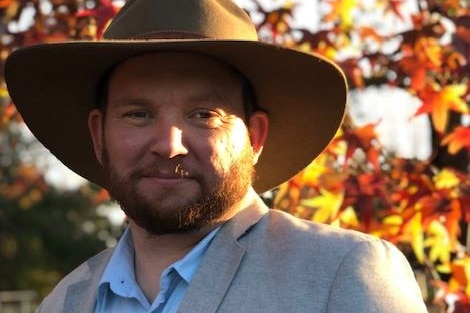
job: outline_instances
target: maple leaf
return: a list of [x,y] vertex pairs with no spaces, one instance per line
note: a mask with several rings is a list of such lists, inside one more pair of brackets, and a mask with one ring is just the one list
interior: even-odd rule
[[381,43],[385,41],[386,37],[382,36],[383,35],[378,34],[374,28],[365,26],[362,26],[358,28],[359,34],[363,39],[371,38],[375,40],[376,42]]
[[403,5],[404,1],[402,0],[389,0],[388,5],[388,9],[392,11],[394,15],[398,17],[400,20],[404,21],[404,18],[401,12],[401,6]]
[[329,190],[338,190],[342,188],[342,182],[347,174],[341,171],[335,170],[332,166],[332,164],[336,160],[332,158],[332,156],[326,153],[322,153],[311,163],[303,170],[291,179],[298,185],[304,186],[312,188],[318,188],[320,185]]
[[359,60],[357,59],[352,58],[344,61],[340,63],[340,65],[343,70],[352,82],[354,86],[358,87],[359,88],[363,88],[365,87],[364,78],[364,74],[361,67],[359,65]]
[[419,262],[423,264],[425,259],[424,246],[424,237],[422,221],[422,212],[416,211],[413,216],[408,222],[405,228],[405,232],[409,233],[411,246],[416,257]]
[[377,228],[371,234],[381,238],[386,238],[391,241],[396,242],[398,237],[397,236],[400,232],[404,223],[404,218],[398,214],[393,214],[385,217],[380,223]]
[[442,63],[442,53],[443,49],[439,42],[436,38],[428,37],[424,37],[418,39],[415,44],[414,50],[418,60],[421,66],[425,65],[423,66],[430,68],[439,68]]
[[[460,259],[457,259],[450,264],[452,275],[451,280],[448,282],[453,285],[455,285],[450,288],[456,291],[461,290],[463,286],[465,289],[465,293],[467,296],[470,295],[470,288],[468,283],[470,279],[470,258],[467,256]],[[463,301],[468,303],[468,298],[466,299],[462,298]],[[461,311],[455,311],[458,312],[463,312]]]
[[332,225],[340,227],[348,228],[359,229],[360,223],[355,210],[351,207],[350,206],[345,209],[341,210],[339,214],[337,219],[332,222]]
[[340,136],[335,140],[343,140],[348,143],[347,150],[345,156],[346,161],[350,160],[354,154],[357,149],[363,150],[368,160],[376,169],[380,168],[379,156],[380,154],[378,148],[377,134],[375,130],[377,123],[370,123],[363,126],[346,131]]
[[329,222],[336,219],[338,215],[339,210],[343,201],[344,193],[342,192],[331,192],[325,189],[320,189],[320,195],[312,198],[301,201],[301,204],[310,207],[317,208],[312,219],[313,221],[322,222],[320,223]]
[[453,132],[448,135],[442,140],[441,145],[448,145],[448,151],[450,154],[454,154],[458,153],[461,149],[465,148],[470,150],[470,127],[458,126],[453,131]]
[[451,110],[462,113],[468,113],[468,108],[466,102],[462,97],[467,93],[467,85],[463,84],[455,84],[444,86],[442,89],[440,86],[432,85],[425,91],[420,94],[421,98],[423,102],[414,115],[415,116],[428,113],[430,114],[436,131],[443,133],[447,125],[448,119],[448,111]]
[[353,24],[352,17],[352,13],[353,9],[357,6],[357,0],[330,0],[326,1],[331,5],[331,11],[329,14],[325,15],[324,20],[327,22],[339,22],[340,28],[344,30],[350,29]]
[[424,246],[430,248],[429,252],[429,256],[431,261],[435,262],[439,260],[441,263],[446,264],[450,262],[450,256],[451,252],[449,242],[450,242],[447,230],[439,221],[433,220],[428,226],[427,231],[428,237],[424,242]]
[[456,249],[459,244],[459,237],[461,233],[460,225],[462,218],[462,210],[461,201],[458,199],[453,199],[447,207],[449,212],[446,212],[444,221],[443,223],[446,228],[449,235],[450,242],[449,245],[451,249]]
[[444,189],[453,188],[459,185],[461,181],[461,180],[456,174],[454,170],[448,169],[442,169],[434,178],[435,185],[437,189]]

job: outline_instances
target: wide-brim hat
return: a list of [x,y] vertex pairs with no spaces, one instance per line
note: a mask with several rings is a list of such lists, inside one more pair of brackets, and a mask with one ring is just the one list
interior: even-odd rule
[[10,95],[28,127],[41,143],[69,168],[89,180],[106,188],[106,174],[96,158],[87,124],[88,115],[91,109],[97,106],[97,94],[102,79],[114,66],[133,56],[160,51],[175,51],[199,53],[222,61],[241,72],[253,88],[258,105],[268,113],[270,125],[268,137],[256,168],[257,177],[253,185],[258,192],[264,192],[286,181],[305,167],[325,148],[336,132],[344,115],[347,90],[344,74],[335,64],[321,56],[259,42],[254,25],[247,14],[230,0],[131,0],[123,7],[107,29],[101,41],[81,41],[30,46],[17,49],[8,57],[5,67],[5,78]]

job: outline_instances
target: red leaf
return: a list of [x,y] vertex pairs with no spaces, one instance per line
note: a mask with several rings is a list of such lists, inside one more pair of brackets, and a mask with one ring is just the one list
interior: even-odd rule
[[448,150],[450,154],[455,154],[464,148],[470,150],[470,127],[459,126],[455,128],[453,132],[445,137],[442,141],[442,145],[448,145]]

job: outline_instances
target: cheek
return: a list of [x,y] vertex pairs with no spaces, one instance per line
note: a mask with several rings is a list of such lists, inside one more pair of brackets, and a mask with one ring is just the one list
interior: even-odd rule
[[114,163],[116,167],[120,167],[120,165],[127,165],[135,163],[143,154],[148,144],[145,136],[139,136],[126,131],[113,130],[115,131],[107,131],[105,134],[105,145],[107,149],[109,158]]
[[212,156],[213,164],[218,167],[217,169],[223,172],[228,171],[233,164],[235,160],[238,160],[243,153],[245,149],[250,148],[250,143],[248,133],[246,128],[243,123],[241,127],[236,127],[231,131],[226,133],[222,136],[220,136],[213,142],[212,147]]
[[248,131],[244,123],[240,123],[242,124],[237,124],[234,130],[231,134],[229,141],[232,145],[233,152],[234,151],[240,153],[248,146],[251,146],[250,143]]

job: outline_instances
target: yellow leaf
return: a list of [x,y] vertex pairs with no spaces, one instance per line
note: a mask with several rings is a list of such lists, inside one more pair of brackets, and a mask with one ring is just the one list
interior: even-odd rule
[[455,111],[462,113],[468,113],[468,108],[466,102],[462,97],[466,95],[467,89],[467,84],[453,84],[455,85],[450,85],[443,88],[441,92],[443,100],[448,104],[449,108]]
[[399,215],[390,215],[386,217],[385,217],[382,222],[385,227],[384,228],[387,232],[388,234],[395,235],[400,231],[401,226],[403,223],[403,217]]
[[461,182],[457,175],[456,175],[454,171],[447,169],[442,169],[433,179],[433,180],[437,189],[447,189],[457,187],[460,183]]
[[462,98],[465,94],[467,90],[467,86],[464,84],[457,84],[453,85],[446,86],[434,97],[433,106],[432,119],[435,124],[438,131],[443,132],[447,124],[448,118],[448,111],[451,110],[456,111],[462,113],[467,113],[468,111],[467,104]]
[[0,87],[0,97],[5,98],[9,96],[7,89],[4,87]]
[[338,219],[341,223],[343,225],[348,228],[355,228],[359,227],[360,223],[355,210],[350,206],[343,210],[339,215]]
[[320,190],[321,195],[313,198],[307,199],[301,201],[301,205],[315,208],[316,210],[311,220],[322,223],[329,222],[337,218],[338,213],[339,209],[343,201],[344,194],[341,192],[330,192],[324,189]]
[[411,235],[411,245],[417,259],[420,263],[424,263],[424,246],[422,222],[422,212],[416,212],[409,222],[410,231]]
[[326,160],[326,156],[324,156],[320,155],[315,161],[311,163],[301,172],[301,176],[299,176],[300,180],[299,183],[302,185],[309,185],[317,183],[320,176],[324,174],[328,169],[325,165]]
[[436,266],[436,270],[440,273],[446,274],[450,274],[452,272],[451,270],[451,266],[450,268],[449,264],[439,264]]
[[289,182],[287,182],[280,185],[278,192],[275,197],[273,205],[276,209],[278,209],[290,212],[295,208],[298,201],[299,195],[300,197],[300,192],[298,188],[293,188]]
[[332,21],[339,21],[340,26],[343,30],[348,29],[352,26],[353,22],[352,21],[352,11],[357,4],[356,0],[333,0],[329,1],[332,10],[329,14],[324,17],[327,22]]
[[443,264],[450,263],[450,258],[451,250],[450,246],[448,233],[444,225],[438,221],[434,220],[428,225],[427,232],[428,236],[424,242],[424,247],[429,248],[429,257],[432,262],[436,262],[438,260]]

